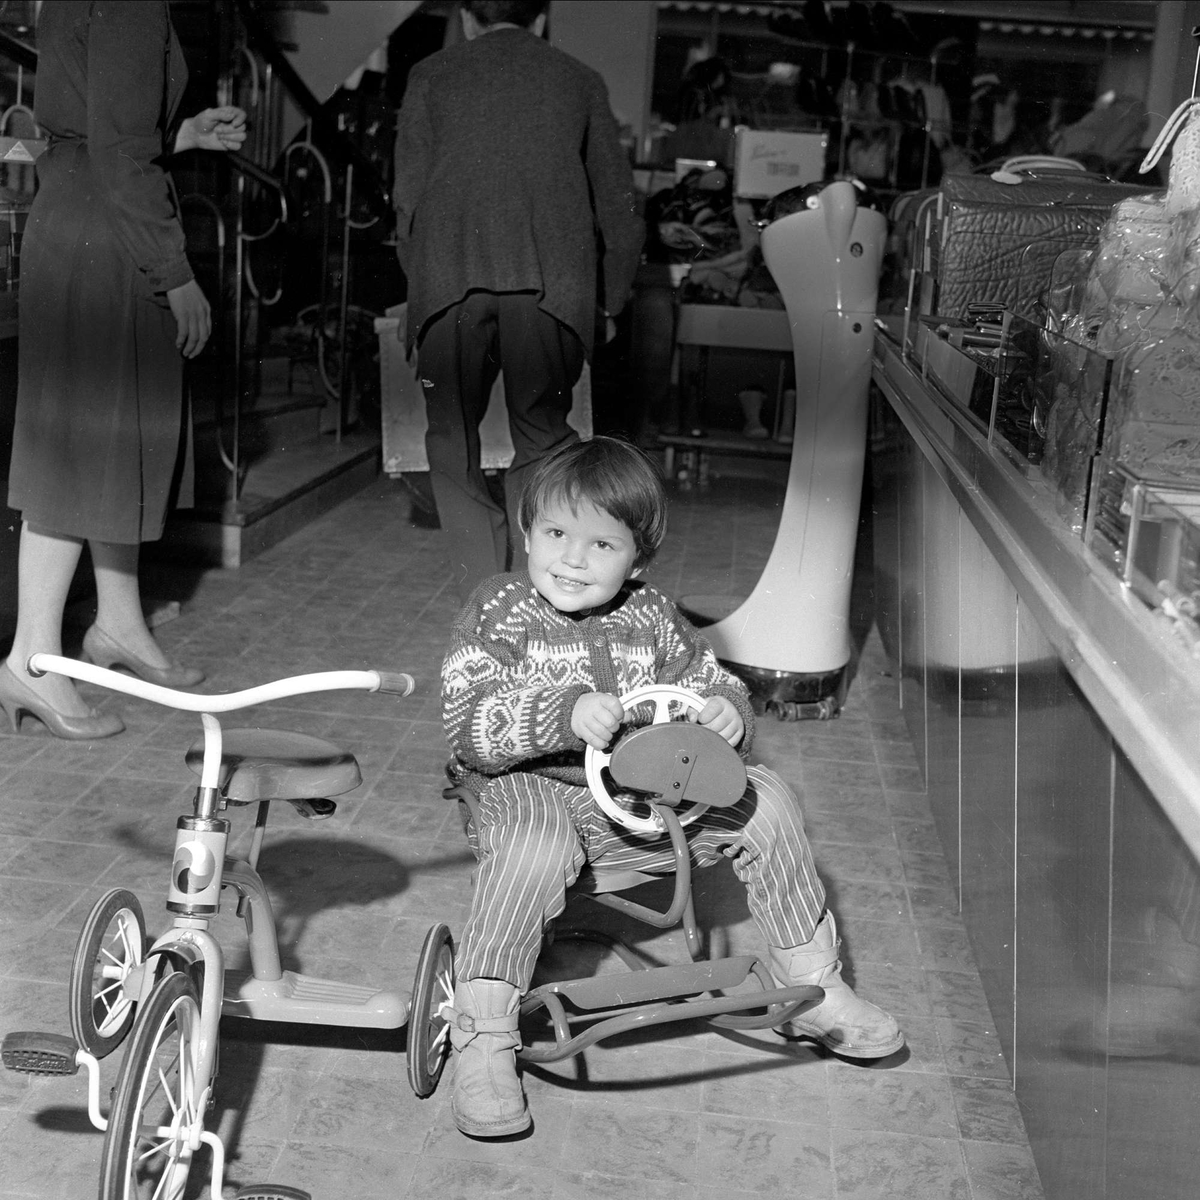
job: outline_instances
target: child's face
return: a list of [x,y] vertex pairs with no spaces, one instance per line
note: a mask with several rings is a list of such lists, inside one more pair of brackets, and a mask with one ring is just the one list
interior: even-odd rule
[[542,507],[525,538],[529,570],[534,587],[555,608],[565,613],[581,612],[601,606],[614,597],[626,580],[639,572],[632,566],[638,554],[633,534],[622,522],[586,501],[579,501],[577,513],[564,499],[558,499]]

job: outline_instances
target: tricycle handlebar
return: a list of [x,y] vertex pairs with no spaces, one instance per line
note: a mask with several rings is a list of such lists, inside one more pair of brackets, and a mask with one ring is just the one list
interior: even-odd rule
[[379,691],[402,696],[410,695],[415,687],[414,678],[406,673],[370,670],[350,670],[319,672],[285,678],[239,691],[221,694],[204,694],[180,691],[145,682],[130,675],[58,655],[36,653],[28,659],[27,670],[34,676],[52,672],[142,698],[174,709],[204,713],[228,712],[287,697],[324,691],[343,690]]

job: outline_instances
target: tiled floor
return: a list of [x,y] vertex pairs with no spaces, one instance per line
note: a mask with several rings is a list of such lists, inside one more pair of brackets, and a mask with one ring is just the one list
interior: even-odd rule
[[[578,1060],[525,1074],[536,1122],[531,1135],[498,1144],[468,1140],[452,1127],[444,1087],[428,1101],[416,1100],[406,1083],[403,1036],[225,1022],[217,1109],[228,1156],[228,1188],[268,1179],[308,1189],[317,1200],[516,1197],[551,1200],[614,1197],[852,1200],[1037,1200],[1041,1191],[896,700],[896,686],[862,601],[856,609],[864,645],[843,715],[832,723],[759,723],[757,757],[795,782],[844,938],[846,963],[861,992],[896,1013],[909,1037],[908,1051],[865,1067],[763,1034],[731,1035],[676,1025],[594,1048]],[[432,532],[412,524],[405,486],[384,480],[240,570],[161,581],[184,611],[159,632],[170,652],[209,669],[207,688],[219,692],[310,669],[371,665],[411,671],[421,684],[409,700],[340,693],[278,704],[245,720],[330,736],[358,754],[365,780],[322,825],[275,813],[260,867],[270,877],[287,963],[303,972],[409,989],[419,944],[434,920],[460,930],[467,909],[471,858],[440,790],[444,743],[438,719],[437,667],[454,607]],[[127,733],[96,745],[56,742],[31,722],[23,735],[0,738],[0,1027],[67,1030],[66,983],[76,935],[95,897],[117,883],[140,895],[152,933],[165,927],[162,896],[174,824],[192,790],[181,752],[199,731],[198,719],[123,699]],[[31,1079],[0,1071],[0,1200],[77,1200],[94,1192],[102,1137],[87,1123],[81,1079]],[[771,543],[778,494],[760,484],[726,479],[674,498],[672,534],[653,577],[676,594],[748,591]],[[697,903],[716,947],[752,945],[754,934],[730,873],[704,872]],[[679,956],[672,936],[643,942],[655,954]],[[240,946],[234,917],[223,913],[219,926]],[[120,1051],[103,1064],[109,1088]]]

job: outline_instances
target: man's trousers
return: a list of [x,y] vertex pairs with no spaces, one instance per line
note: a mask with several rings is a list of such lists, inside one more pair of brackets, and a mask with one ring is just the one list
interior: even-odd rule
[[[539,309],[536,294],[477,291],[441,313],[426,326],[418,345],[418,371],[425,397],[428,422],[426,444],[433,493],[461,600],[465,600],[480,581],[507,569],[522,569],[526,559],[517,517],[520,494],[531,466],[578,435],[567,423],[574,386],[583,371],[583,342],[566,326]],[[486,413],[494,383],[501,372],[515,457],[504,478],[505,505],[503,509],[490,495],[481,467],[480,425]]]

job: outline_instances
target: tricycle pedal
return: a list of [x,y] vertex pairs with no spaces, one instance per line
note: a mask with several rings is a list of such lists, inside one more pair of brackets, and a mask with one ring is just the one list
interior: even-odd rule
[[262,1185],[247,1185],[238,1189],[234,1196],[234,1200],[312,1200],[311,1194],[303,1190],[280,1184],[264,1184]]
[[289,803],[294,807],[299,814],[307,819],[315,821],[324,820],[333,816],[337,808],[335,801],[323,798],[305,798],[303,799],[289,799]]
[[65,1035],[43,1032],[16,1032],[6,1035],[0,1048],[0,1058],[8,1069],[23,1073],[39,1075],[72,1075],[77,1073],[78,1065],[76,1057],[79,1047],[74,1039]]

